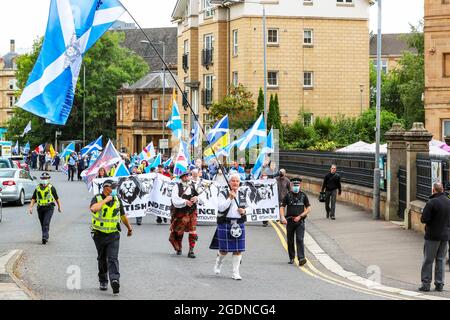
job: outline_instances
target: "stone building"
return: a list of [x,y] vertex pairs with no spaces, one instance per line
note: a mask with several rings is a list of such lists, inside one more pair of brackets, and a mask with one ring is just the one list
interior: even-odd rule
[[445,136],[450,136],[450,26],[449,22],[450,16],[450,0],[425,0],[424,15],[425,60],[425,89],[424,100],[425,108],[425,125],[427,130],[433,134],[434,139],[443,140]]
[[[165,76],[163,71],[156,71],[148,74],[134,84],[128,87],[124,87],[117,92],[117,146],[125,152],[130,153],[140,153],[152,140],[156,149],[163,149],[160,143],[163,138],[170,140],[171,135],[171,131],[165,126],[171,113],[172,101],[172,96],[175,85],[173,79],[167,70]],[[170,149],[165,149],[163,154],[170,154]],[[165,94],[163,94],[164,84],[165,79]]]
[[[373,1],[365,0],[332,0],[326,1],[300,0],[287,0],[265,5],[267,20],[266,26],[267,44],[267,102],[272,94],[278,94],[282,122],[292,122],[297,119],[299,112],[308,113],[307,120],[312,121],[315,116],[359,115],[361,108],[361,86],[367,89],[363,92],[363,103],[364,109],[368,108],[369,100],[369,8]],[[241,83],[252,93],[256,102],[259,89],[264,87],[263,40],[263,5],[243,2],[239,3],[227,2],[224,6],[211,5],[210,0],[177,0],[172,17],[178,25],[178,77],[184,84],[184,88],[193,107],[205,125],[211,122],[208,111],[213,101],[218,101],[228,93],[231,86]],[[192,118],[184,114],[184,120],[191,122]]]
[[13,108],[16,102],[17,83],[16,76],[17,67],[16,62],[18,55],[15,51],[15,40],[10,40],[10,52],[0,58],[0,140],[4,140],[4,135],[6,132],[6,126],[7,122],[13,115]]

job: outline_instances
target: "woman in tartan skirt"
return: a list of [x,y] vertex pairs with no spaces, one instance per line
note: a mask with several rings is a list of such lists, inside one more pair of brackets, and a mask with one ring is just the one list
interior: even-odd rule
[[232,174],[230,177],[230,192],[219,194],[219,212],[217,221],[218,225],[214,237],[209,249],[219,250],[214,268],[215,274],[220,274],[222,264],[225,257],[230,251],[233,255],[232,257],[233,271],[232,279],[241,280],[239,269],[242,257],[242,254],[245,250],[245,233],[246,211],[248,200],[246,194],[238,191],[240,184],[240,174]]

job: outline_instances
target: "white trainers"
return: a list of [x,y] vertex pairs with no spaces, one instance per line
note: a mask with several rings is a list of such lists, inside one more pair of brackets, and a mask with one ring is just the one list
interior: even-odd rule
[[242,257],[241,255],[233,255],[232,259],[233,268],[233,272],[232,279],[237,280],[242,280],[242,278],[240,275],[239,270],[240,264]]
[[220,274],[223,261],[225,257],[224,255],[218,254],[216,260],[216,262],[214,268],[214,273],[216,274]]

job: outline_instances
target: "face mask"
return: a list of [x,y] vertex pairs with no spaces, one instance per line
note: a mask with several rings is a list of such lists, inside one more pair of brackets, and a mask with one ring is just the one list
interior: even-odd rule
[[293,192],[295,193],[299,193],[300,191],[300,186],[293,186]]
[[40,179],[40,182],[39,183],[44,186],[48,185],[48,180]]
[[112,190],[111,195],[112,197],[116,197],[117,195],[117,190]]

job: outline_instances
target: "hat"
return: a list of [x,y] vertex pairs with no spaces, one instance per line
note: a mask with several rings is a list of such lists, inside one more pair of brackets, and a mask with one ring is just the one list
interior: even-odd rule
[[286,175],[286,170],[284,169],[280,169],[280,174],[282,174]]
[[49,179],[52,177],[48,174],[50,173],[45,172],[41,174],[40,179],[44,180]]
[[108,180],[107,180],[103,183],[103,187],[108,187],[115,188],[117,187],[117,183],[110,179]]
[[187,171],[183,173],[179,176],[180,180],[183,176],[190,175],[190,172]]
[[289,181],[295,185],[297,184],[298,186],[302,181],[302,179],[300,178],[293,178]]

